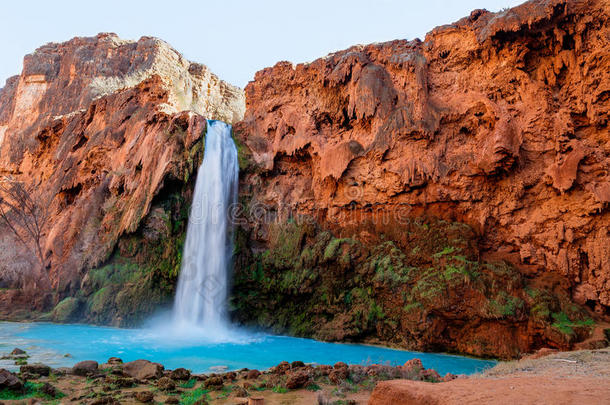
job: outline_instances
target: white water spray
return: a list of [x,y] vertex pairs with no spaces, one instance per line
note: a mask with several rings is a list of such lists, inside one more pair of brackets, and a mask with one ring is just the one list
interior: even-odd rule
[[238,177],[239,173],[237,150],[231,136],[231,126],[223,122],[208,120],[203,162],[198,171],[192,207],[190,213],[186,239],[174,307],[174,318],[177,323],[189,329],[203,329],[207,336],[221,338],[228,329],[227,311],[226,307],[228,284],[228,275],[233,247],[232,237],[233,229],[232,222],[229,218],[229,209],[237,200]]

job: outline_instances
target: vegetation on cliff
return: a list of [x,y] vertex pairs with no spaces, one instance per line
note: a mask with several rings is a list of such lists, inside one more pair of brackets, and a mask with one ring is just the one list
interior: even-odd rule
[[269,328],[277,332],[326,340],[370,342],[421,350],[446,350],[482,356],[511,358],[540,346],[567,347],[573,342],[588,336],[592,320],[584,309],[572,303],[559,285],[542,286],[527,278],[506,262],[487,262],[480,259],[476,235],[468,225],[421,216],[412,220],[403,227],[408,241],[403,245],[380,235],[379,242],[366,244],[352,238],[338,238],[309,219],[270,225],[270,248],[252,255],[249,249],[240,248],[234,278],[232,308],[234,317],[242,323]]

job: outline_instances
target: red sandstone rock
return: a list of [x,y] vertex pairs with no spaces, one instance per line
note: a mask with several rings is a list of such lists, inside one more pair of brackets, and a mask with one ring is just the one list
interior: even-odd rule
[[[37,199],[50,207],[51,219],[43,243],[45,266],[49,270],[52,283],[61,293],[78,289],[83,272],[102,263],[114,249],[120,236],[133,233],[142,225],[145,237],[156,237],[147,233],[157,219],[150,211],[152,199],[170,183],[183,180],[193,164],[191,154],[194,146],[201,141],[206,118],[235,122],[242,117],[244,108],[242,91],[221,81],[204,66],[189,62],[164,42],[154,38],[143,37],[137,42],[123,41],[113,34],[101,34],[92,38],[76,38],[63,44],[48,44],[25,57],[22,75],[10,78],[0,92],[0,178],[7,176],[25,183]],[[0,266],[0,277],[5,283],[17,280],[20,272],[31,272],[27,254],[22,254],[20,246],[3,227],[0,238],[0,264],[13,263],[9,266]],[[2,304],[14,305],[18,299],[2,296]]]
[[151,362],[147,360],[136,360],[131,362],[125,363],[122,367],[124,374],[139,380],[143,380],[159,378],[163,376],[163,371],[164,367],[160,364]]
[[298,389],[303,387],[307,385],[311,378],[310,374],[305,370],[298,370],[289,374],[286,381],[286,388],[291,389]]
[[[246,88],[247,110],[244,120],[236,126],[236,133],[247,145],[257,166],[242,179],[242,190],[258,206],[264,206],[280,220],[301,215],[310,216],[340,237],[351,237],[371,242],[379,235],[401,242],[400,218],[427,215],[470,224],[479,233],[484,260],[507,260],[529,277],[574,291],[574,299],[597,307],[598,314],[608,315],[610,304],[610,215],[607,204],[610,199],[608,125],[610,106],[609,3],[601,0],[552,0],[531,2],[494,14],[480,9],[460,21],[434,29],[423,41],[398,41],[353,47],[306,64],[282,62],[259,72]],[[524,325],[508,328],[498,323],[463,329],[462,343],[483,335],[491,345],[505,346],[508,338],[524,348],[531,346],[531,332]],[[251,223],[258,246],[268,243],[269,233],[261,220]],[[466,342],[459,350],[470,351]]]
[[474,378],[458,379],[444,383],[432,383],[404,380],[384,381],[377,384],[369,400],[368,405],[400,405],[404,404],[415,405],[438,405],[489,404],[551,404],[602,403],[610,396],[610,390],[607,378],[560,378],[533,376],[526,377],[492,379]]

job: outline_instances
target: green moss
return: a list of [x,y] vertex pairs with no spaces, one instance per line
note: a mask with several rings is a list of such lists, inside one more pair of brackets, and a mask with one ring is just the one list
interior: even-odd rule
[[287,393],[289,390],[285,387],[278,385],[271,390],[275,393]]
[[452,246],[446,246],[443,250],[439,252],[434,254],[433,257],[437,259],[455,252],[457,250],[459,250],[456,247]]
[[383,320],[385,317],[385,315],[383,311],[383,308],[375,302],[371,302],[369,309],[367,320],[370,323],[372,323]]
[[197,381],[197,379],[193,378],[186,382],[179,384],[179,387],[187,389],[189,389],[193,388]]
[[196,390],[181,393],[180,404],[183,405],[192,405],[202,398],[208,401],[211,399],[208,394],[209,392],[208,390],[201,388],[194,389]]
[[65,394],[59,391],[56,396],[51,396],[42,392],[41,389],[44,384],[42,383],[27,382],[24,384],[24,388],[23,392],[17,392],[6,389],[0,391],[0,400],[22,400],[32,398],[37,398],[49,401],[65,397]]
[[552,327],[556,329],[562,333],[562,334],[571,336],[576,334],[574,328],[581,327],[585,327],[590,329],[596,323],[590,318],[578,320],[573,320],[564,312],[559,313],[553,313],[552,317],[555,322],[553,322]]
[[238,161],[239,167],[241,171],[248,171],[252,169],[256,166],[252,156],[252,153],[248,147],[241,140],[234,132],[233,135],[233,139],[236,146],[237,151],[238,155]]
[[51,316],[52,321],[61,323],[65,323],[77,320],[80,315],[81,307],[82,307],[81,302],[78,298],[74,297],[68,297],[58,303],[53,310]]
[[[352,238],[339,238],[309,221],[275,224],[269,229],[270,242],[266,251],[254,254],[245,243],[240,249],[239,265],[235,268],[234,285],[231,300],[231,311],[236,320],[245,324],[265,327],[276,332],[323,339],[360,341],[371,338],[409,346],[412,337],[425,333],[426,323],[420,322],[420,316],[446,318],[450,328],[452,316],[458,319],[464,313],[481,320],[513,318],[521,322],[530,317],[545,323],[552,313],[563,311],[572,319],[584,319],[578,313],[579,307],[569,305],[569,299],[549,290],[526,289],[528,281],[517,269],[505,262],[480,262],[476,234],[466,225],[428,218],[408,222],[398,231],[399,241],[386,234],[375,244],[363,244]],[[483,354],[492,349],[482,341],[477,344]],[[473,301],[486,304],[472,308]]]
[[292,220],[283,226],[275,225],[271,227],[271,248],[274,253],[263,257],[263,262],[266,266],[278,269],[286,269],[295,265],[297,260],[300,256],[302,244],[307,230],[305,226]]
[[494,298],[488,300],[486,310],[487,315],[494,318],[504,318],[517,316],[517,312],[524,308],[524,302],[520,298],[510,295],[504,291],[500,291]]
[[403,307],[403,311],[407,313],[415,312],[417,311],[418,312],[422,310],[424,308],[422,304],[418,302],[411,302]]

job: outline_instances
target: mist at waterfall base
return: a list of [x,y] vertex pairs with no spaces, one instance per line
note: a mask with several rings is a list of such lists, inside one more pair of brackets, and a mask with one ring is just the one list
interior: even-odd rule
[[[421,359],[425,367],[436,369],[439,373],[470,374],[492,366],[494,362],[450,355],[412,352],[362,345],[319,342],[315,340],[272,335],[250,331],[233,326],[228,321],[226,305],[232,250],[232,221],[228,220],[228,211],[237,198],[238,170],[237,150],[231,136],[231,126],[218,121],[208,121],[203,162],[198,172],[173,311],[157,315],[139,329],[123,329],[85,325],[62,325],[47,323],[0,323],[0,355],[16,346],[27,350],[32,362],[40,361],[54,367],[70,366],[81,360],[95,360],[103,364],[109,357],[118,356],[125,361],[146,359],[163,364],[168,369],[185,367],[196,373],[208,372],[218,367],[234,370],[243,368],[267,369],[283,361],[303,361],[307,363],[332,364],[341,361],[351,364],[384,364],[399,365],[413,358]],[[17,369],[14,363],[0,360],[0,368]]]

